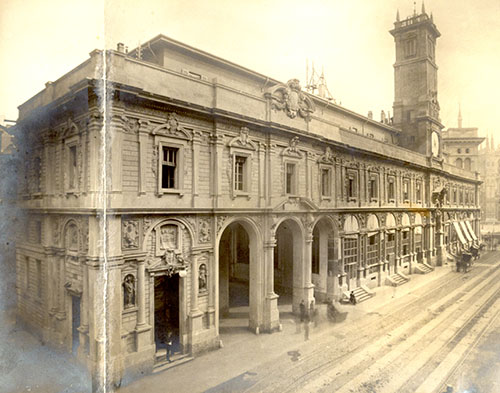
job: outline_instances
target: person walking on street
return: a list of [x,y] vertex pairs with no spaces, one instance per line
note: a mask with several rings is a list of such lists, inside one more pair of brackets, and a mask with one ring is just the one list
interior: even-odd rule
[[300,310],[300,321],[301,323],[305,321],[306,315],[306,307],[304,301],[305,300],[302,300],[299,306]]
[[317,327],[317,311],[315,308],[315,304],[314,300],[311,300],[309,313],[310,313],[311,322],[314,324],[314,327]]
[[170,355],[171,355],[172,347],[172,332],[170,331],[169,330],[167,334],[166,347],[166,358],[169,363],[171,362]]
[[355,295],[353,291],[352,290],[350,294],[350,298],[349,300],[352,305],[356,305],[357,302],[356,299]]

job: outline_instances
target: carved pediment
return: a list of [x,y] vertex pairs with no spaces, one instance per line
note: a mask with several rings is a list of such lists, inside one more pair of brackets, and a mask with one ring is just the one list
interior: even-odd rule
[[283,150],[281,154],[282,156],[286,156],[294,158],[299,158],[300,160],[303,156],[298,147],[299,138],[297,137],[293,137],[289,142],[289,146]]
[[318,158],[318,162],[320,163],[327,164],[331,164],[335,163],[335,158],[330,147],[328,146],[327,146],[323,155]]
[[286,85],[281,84],[271,87],[265,94],[266,97],[271,99],[271,103],[272,109],[280,111],[281,109],[292,119],[297,117],[297,115],[308,121],[315,108],[313,101],[308,97],[306,93],[302,92],[299,80],[297,79],[290,79]]
[[167,249],[164,253],[160,258],[153,258],[147,261],[148,271],[153,272],[163,273],[169,276],[181,272],[185,272],[189,265],[189,262],[183,258],[181,254],[171,249]]
[[160,135],[174,137],[180,139],[191,140],[191,135],[189,131],[180,126],[177,117],[176,113],[169,113],[167,117],[167,121],[166,122],[155,127],[152,132],[153,135]]
[[287,197],[279,203],[273,210],[276,211],[317,211],[319,208],[314,202],[307,198],[297,197]]
[[233,147],[251,150],[256,151],[257,149],[257,144],[252,141],[248,138],[249,130],[247,127],[241,127],[239,136],[232,139],[229,143],[229,147]]

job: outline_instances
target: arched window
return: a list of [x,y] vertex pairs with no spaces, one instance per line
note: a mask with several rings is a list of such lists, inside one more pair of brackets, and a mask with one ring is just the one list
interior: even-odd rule
[[464,169],[469,170],[470,172],[471,168],[471,160],[468,158],[467,157],[464,161]]
[[461,158],[457,158],[455,162],[456,167],[461,168],[463,168],[463,163]]

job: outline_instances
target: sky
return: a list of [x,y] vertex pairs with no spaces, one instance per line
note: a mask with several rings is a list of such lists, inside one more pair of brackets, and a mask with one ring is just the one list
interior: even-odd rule
[[[373,110],[375,120],[379,119],[381,110],[392,112],[394,93],[394,39],[388,32],[393,26],[398,8],[402,19],[413,13],[414,1],[405,0],[193,0],[1,0],[0,5],[0,118],[17,119],[17,107],[43,89],[47,81],[54,81],[87,59],[93,49],[114,48],[121,41],[131,49],[160,33],[197,48],[283,82],[296,77],[304,83],[306,71],[306,59],[314,61],[317,69],[323,68],[329,89],[336,101],[349,109],[364,115]],[[496,143],[500,143],[500,125],[496,120],[496,113],[500,108],[500,0],[426,0],[425,11],[431,13],[441,34],[436,47],[436,58],[438,65],[438,97],[441,108],[441,119],[446,128],[457,126],[458,108],[461,104],[464,127],[478,127],[481,135],[496,134]],[[419,13],[422,2],[418,0],[415,6]]]

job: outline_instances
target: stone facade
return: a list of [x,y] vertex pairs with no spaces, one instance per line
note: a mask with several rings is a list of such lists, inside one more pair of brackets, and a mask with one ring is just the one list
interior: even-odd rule
[[[280,330],[278,298],[288,296],[296,313],[301,301],[341,299],[348,290],[386,285],[395,273],[414,274],[423,265],[442,265],[447,249],[457,242],[449,233],[453,221],[469,221],[479,234],[479,179],[472,173],[445,163],[440,149],[428,147],[442,138],[436,112],[422,114],[417,129],[429,125],[424,153],[399,146],[409,140],[406,131],[387,123],[380,123],[302,91],[296,79],[281,83],[160,35],[148,42],[148,54],[93,51],[90,59],[20,106],[19,145],[25,154],[20,204],[28,216],[26,227],[20,231],[17,252],[19,316],[49,343],[72,351],[92,369],[97,379],[103,375],[101,361],[105,352],[109,379],[118,380],[127,372],[151,371],[170,328],[179,352],[194,355],[220,346],[219,322],[231,304],[231,289],[237,282],[248,290],[249,328],[256,333]],[[110,73],[105,84],[98,70],[105,56]],[[105,107],[99,105],[102,94],[110,98]]]

